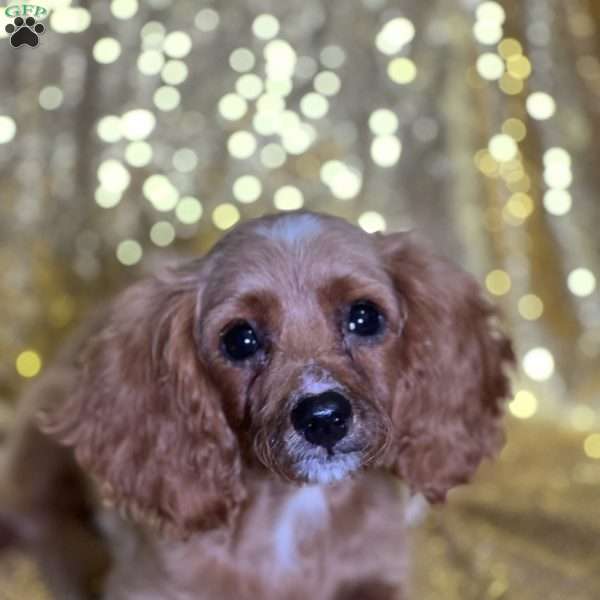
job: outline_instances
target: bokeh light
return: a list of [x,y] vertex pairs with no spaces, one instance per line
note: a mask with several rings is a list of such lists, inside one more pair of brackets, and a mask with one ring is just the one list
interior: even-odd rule
[[162,212],[167,212],[174,209],[179,199],[179,193],[177,189],[166,176],[159,174],[155,174],[148,177],[144,182],[142,188],[143,194],[151,203],[156,210]]
[[260,181],[256,176],[250,175],[244,175],[237,178],[234,183],[232,189],[233,194],[236,199],[237,200],[242,203],[252,203],[257,201],[262,192],[262,185]]
[[235,225],[240,219],[240,213],[237,207],[230,203],[224,203],[219,205],[213,210],[212,217],[213,222],[218,229],[225,230],[229,229]]
[[511,414],[520,419],[526,419],[530,418],[536,414],[538,407],[538,401],[535,395],[531,392],[527,390],[519,390],[515,395],[512,401],[508,405]]
[[198,12],[194,20],[194,23],[197,29],[204,32],[211,32],[215,30],[218,26],[220,22],[220,18],[218,12],[211,8],[204,8]]
[[252,51],[245,47],[241,47],[233,50],[229,57],[229,63],[232,69],[240,73],[248,72],[255,66],[255,57]]
[[379,213],[375,211],[367,211],[362,213],[358,219],[358,223],[360,227],[368,233],[374,233],[380,231],[385,231],[387,226],[386,222],[383,216]]
[[11,117],[0,115],[0,144],[4,144],[9,142],[13,139],[15,135],[17,130],[15,121]]
[[403,57],[393,59],[389,64],[387,72],[390,79],[397,84],[408,84],[414,81],[417,75],[417,68],[415,64],[411,59]]
[[395,113],[388,109],[377,109],[371,113],[368,123],[369,127],[373,134],[378,135],[390,135],[395,133],[398,128],[399,123],[398,118]]
[[175,229],[171,223],[166,221],[159,221],[153,225],[150,231],[150,238],[155,245],[159,247],[165,247],[169,245],[174,241],[176,234]]
[[276,36],[279,31],[279,21],[273,15],[267,14],[261,14],[254,19],[252,26],[253,33],[258,38],[262,40],[268,40]]
[[401,155],[402,145],[399,139],[392,135],[384,135],[382,136],[377,136],[373,141],[371,145],[371,157],[376,164],[382,167],[392,167],[397,163]]
[[191,225],[196,223],[201,219],[203,212],[203,208],[201,203],[197,198],[190,196],[185,196],[180,199],[175,208],[175,215],[180,222],[187,225]]
[[231,135],[227,144],[228,150],[232,157],[239,159],[247,159],[255,152],[257,145],[256,139],[250,132],[244,131],[238,131]]
[[152,147],[147,142],[139,141],[129,143],[125,150],[125,159],[127,163],[134,167],[140,168],[147,166],[151,162],[153,155]]
[[175,109],[179,104],[181,100],[180,92],[175,87],[169,86],[163,86],[158,88],[154,94],[154,102],[157,107],[158,108],[163,111],[170,111]]
[[569,289],[575,296],[585,297],[591,295],[594,291],[596,287],[596,279],[594,274],[587,268],[580,267],[573,270],[568,274],[567,283]]
[[142,259],[143,253],[143,248],[137,240],[127,239],[119,242],[116,252],[116,256],[118,261],[125,266],[132,266],[138,263]]
[[587,436],[584,441],[584,449],[585,453],[589,458],[596,459],[600,459],[600,433],[594,433]]
[[526,108],[531,117],[538,120],[545,120],[551,118],[554,114],[556,110],[556,105],[554,99],[548,94],[544,92],[534,92],[527,97],[526,104]]
[[224,95],[219,102],[218,109],[222,117],[228,120],[238,120],[246,114],[248,106],[247,101],[242,97],[233,93],[229,93]]
[[415,28],[413,24],[409,19],[403,17],[399,17],[390,20],[382,27],[375,40],[376,47],[384,54],[391,55],[398,53],[404,46],[412,41],[415,35]]
[[25,350],[19,354],[16,360],[16,370],[21,377],[28,378],[32,378],[38,375],[42,368],[42,359],[38,352],[31,350]]
[[94,58],[98,63],[107,64],[115,62],[119,57],[121,53],[121,46],[118,40],[109,37],[105,37],[98,40],[94,45],[92,52]]
[[276,190],[273,199],[274,204],[277,209],[282,211],[291,210],[296,210],[302,208],[304,201],[303,196],[300,190],[294,186],[286,185]]
[[518,308],[520,315],[527,320],[534,320],[538,319],[542,316],[544,308],[542,300],[536,294],[526,294],[519,299]]
[[163,44],[163,49],[166,55],[170,56],[172,58],[183,58],[190,53],[192,46],[192,41],[189,35],[182,31],[175,31],[166,35]]
[[554,358],[548,349],[541,347],[537,347],[528,351],[524,356],[522,362],[523,369],[530,378],[536,381],[543,381],[547,380],[553,375],[555,366]]
[[506,271],[498,269],[495,269],[486,275],[485,283],[486,287],[491,294],[499,296],[506,294],[511,290],[511,281],[510,277]]
[[40,91],[39,98],[39,103],[42,108],[50,111],[58,109],[63,104],[64,95],[61,89],[56,86],[46,86]]
[[[152,133],[156,125],[156,119],[153,113],[144,109],[134,109],[123,114],[119,128],[115,127],[126,139],[133,141],[144,140]],[[111,127],[115,125],[115,121],[104,122],[104,127]]]

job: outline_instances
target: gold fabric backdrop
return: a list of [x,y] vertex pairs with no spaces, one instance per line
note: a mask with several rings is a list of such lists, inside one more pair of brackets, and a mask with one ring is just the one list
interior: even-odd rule
[[[291,0],[283,3],[272,0],[116,0],[40,2],[50,10],[38,47],[13,47],[4,28],[11,21],[1,10],[0,37],[0,355],[0,439],[10,432],[21,388],[47,368],[58,345],[92,305],[176,253],[201,253],[238,221],[273,211],[304,207],[340,215],[370,231],[418,228],[442,251],[474,273],[502,309],[519,357],[514,399],[509,404],[509,442],[499,462],[483,467],[475,484],[455,492],[444,509],[431,511],[415,532],[415,599],[599,599],[600,595],[600,203],[600,4],[594,0],[427,0]],[[0,600],[45,598],[35,567],[23,556],[11,555],[0,561]]]

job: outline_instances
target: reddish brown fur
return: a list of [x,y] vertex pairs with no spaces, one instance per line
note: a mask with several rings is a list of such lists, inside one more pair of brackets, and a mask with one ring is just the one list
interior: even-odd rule
[[[296,241],[281,239],[277,227],[310,212],[251,221],[224,238],[206,258],[134,285],[115,301],[97,333],[87,342],[79,370],[59,366],[47,381],[58,375],[64,402],[48,402],[42,418],[44,432],[75,450],[75,457],[106,502],[120,510],[134,524],[127,527],[109,510],[102,518],[126,550],[118,551],[105,593],[112,600],[247,598],[348,600],[352,598],[396,598],[404,575],[405,540],[401,508],[391,473],[434,502],[443,501],[449,489],[468,480],[483,457],[493,456],[501,444],[501,401],[509,392],[504,367],[513,360],[510,344],[491,321],[494,314],[473,278],[425,250],[411,235],[369,236],[339,219],[314,215],[307,218],[321,231],[307,231]],[[346,452],[360,456],[359,472],[313,492],[317,506],[322,493],[327,509],[314,532],[302,525],[308,517],[293,502],[304,479],[299,464],[311,456],[295,437],[288,418],[303,379],[315,369],[340,383],[352,404],[354,416]],[[248,320],[265,333],[265,353],[258,363],[243,368],[224,359],[219,340],[226,325],[237,319]],[[364,344],[340,333],[347,305],[363,298],[376,303],[385,315],[386,329],[382,337]],[[319,457],[315,469],[327,478],[343,467]],[[21,497],[47,496],[51,485],[41,486],[43,494],[30,485]],[[293,543],[287,548],[286,509],[291,515]],[[32,448],[31,436],[21,432],[17,448]],[[289,550],[295,564],[284,566]],[[27,512],[12,509],[13,520]],[[43,382],[36,395],[45,396]]]

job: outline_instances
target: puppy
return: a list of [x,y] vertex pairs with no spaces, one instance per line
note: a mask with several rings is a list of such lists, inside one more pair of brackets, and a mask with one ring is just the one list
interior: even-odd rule
[[[484,457],[492,457],[502,445],[502,401],[510,391],[505,369],[513,360],[510,342],[495,326],[494,314],[473,278],[425,249],[411,234],[370,235],[338,218],[299,211],[246,222],[225,236],[209,254],[132,286],[96,317],[31,392],[5,469],[4,528],[38,556],[57,598],[90,598],[90,580],[103,574],[98,591],[107,600],[386,600],[407,598],[407,542],[401,485],[435,503],[443,502],[449,489],[468,480]],[[34,412],[43,434],[34,425]]]

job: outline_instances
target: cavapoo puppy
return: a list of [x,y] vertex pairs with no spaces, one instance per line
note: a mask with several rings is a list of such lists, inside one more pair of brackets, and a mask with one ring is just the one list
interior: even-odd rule
[[101,598],[112,600],[396,600],[408,598],[406,567],[408,558],[402,486],[434,502],[443,502],[449,489],[468,480],[484,457],[492,457],[502,445],[502,401],[510,392],[505,370],[513,360],[510,342],[496,327],[494,314],[473,278],[427,250],[408,233],[370,235],[338,218],[300,211],[248,221],[226,235],[204,258],[192,260],[134,285],[97,314],[29,394],[5,464],[0,523],[0,544],[19,543],[37,557],[58,600],[89,598],[92,578]]

